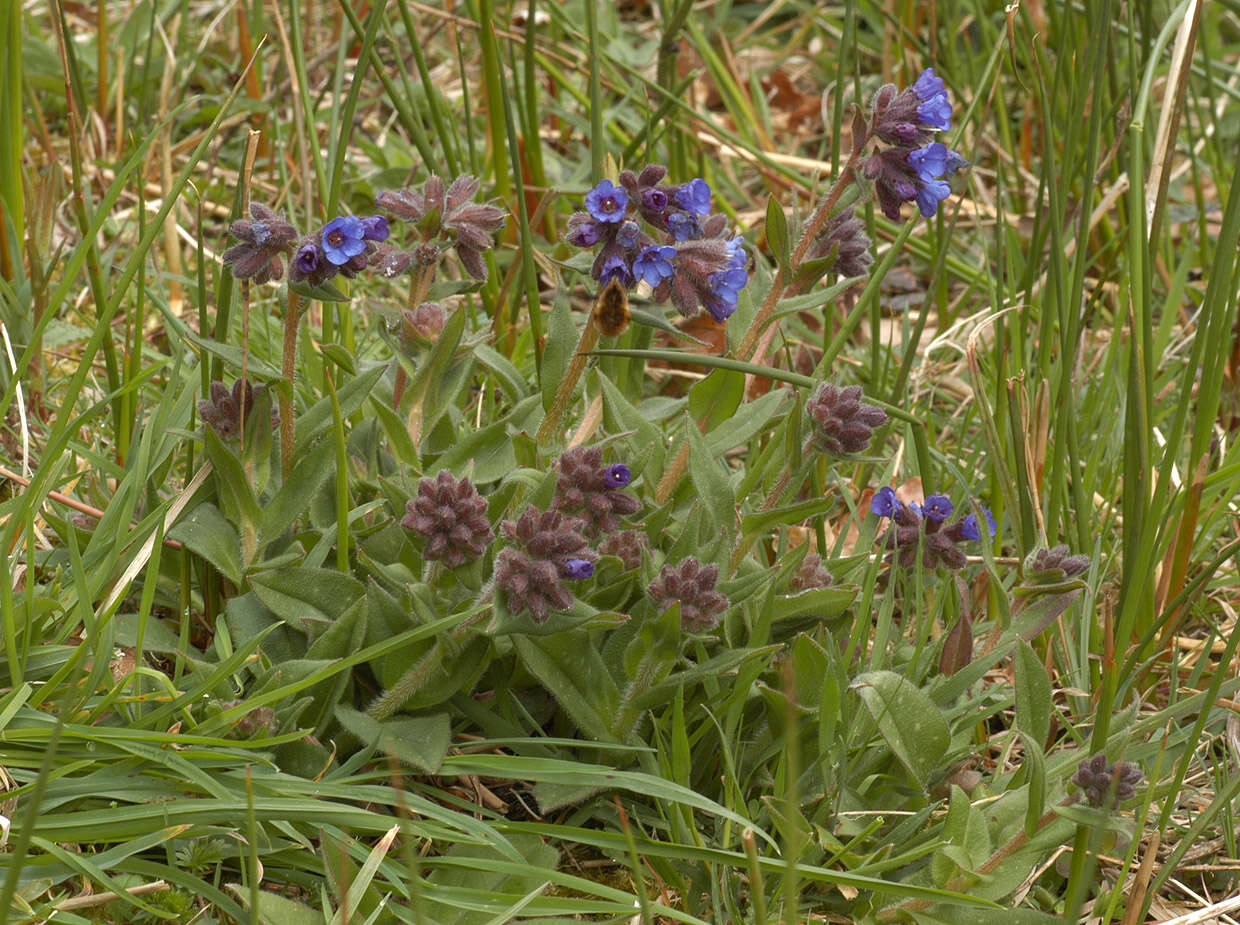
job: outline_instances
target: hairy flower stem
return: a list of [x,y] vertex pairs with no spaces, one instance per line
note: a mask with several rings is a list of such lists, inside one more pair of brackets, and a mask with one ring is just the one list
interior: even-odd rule
[[[778,269],[771,286],[752,323],[734,354],[738,358],[758,362],[768,346],[773,333],[759,341],[772,316],[779,301],[791,286],[814,240],[830,217],[831,212],[850,183],[854,181],[857,168],[861,159],[859,146],[851,156],[836,180],[804,227],[791,256],[789,273],[785,274],[782,268]],[[690,453],[687,438],[667,468],[656,489],[656,501],[661,504],[669,498],[687,469]],[[746,390],[753,378],[752,374],[746,374]]]
[[[413,274],[407,308],[411,312],[426,299],[437,268],[436,264],[422,265],[420,272]],[[403,366],[397,362],[393,395],[393,408],[398,410],[407,382],[407,376]],[[402,333],[411,336],[412,330],[407,330]],[[408,323],[402,320],[402,324],[408,329]]]
[[[779,504],[793,479],[792,463],[790,462],[784,466],[773,487],[758,508],[758,512],[767,512],[773,509]],[[740,563],[756,542],[759,534],[742,534],[738,538],[729,563],[730,572],[734,575]],[[813,458],[806,456],[800,466],[795,484],[799,486],[804,482],[814,462]],[[808,443],[805,452],[808,453],[809,448]]]
[[443,638],[439,639],[421,658],[402,675],[400,679],[374,701],[367,710],[367,715],[373,719],[381,721],[393,715],[416,694],[438,673],[442,670],[445,657],[459,651],[475,628],[490,611],[490,607],[485,607],[477,613],[458,624]]
[[739,358],[757,362],[765,345],[758,345],[758,341],[770,321],[778,302],[792,284],[813,242],[830,217],[832,210],[848,185],[854,181],[856,170],[860,162],[860,152],[855,150],[837,178],[805,225],[790,258],[788,274],[779,269],[766,296],[735,354]]
[[597,344],[599,333],[592,311],[587,319],[575,354],[565,375],[558,388],[551,406],[537,432],[536,443],[541,446],[546,444],[557,430],[570,402],[576,385],[585,369],[588,354]]
[[280,391],[279,399],[280,411],[282,476],[286,479],[290,476],[293,461],[295,433],[294,424],[294,382],[298,327],[301,315],[300,298],[297,293],[286,288],[287,299],[285,308],[283,350],[283,374],[286,380],[286,387]]
[[615,723],[612,728],[616,741],[622,743],[629,742],[644,711],[637,704],[638,699],[652,687],[657,677],[662,661],[651,653],[643,657],[638,667],[636,677],[632,679],[625,689]]

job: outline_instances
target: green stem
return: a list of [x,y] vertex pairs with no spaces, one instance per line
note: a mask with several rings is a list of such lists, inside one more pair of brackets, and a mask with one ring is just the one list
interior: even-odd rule
[[371,704],[367,711],[368,717],[380,721],[389,718],[414,696],[442,668],[445,654],[457,651],[466,641],[475,628],[489,612],[489,608],[484,608],[476,614],[456,625],[445,639],[440,640],[393,685]]
[[287,479],[291,471],[293,459],[295,431],[294,426],[294,381],[298,327],[301,314],[300,307],[300,298],[298,294],[286,288],[287,299],[285,308],[283,350],[283,374],[286,380],[285,388],[281,390],[279,398],[280,409],[282,476]]

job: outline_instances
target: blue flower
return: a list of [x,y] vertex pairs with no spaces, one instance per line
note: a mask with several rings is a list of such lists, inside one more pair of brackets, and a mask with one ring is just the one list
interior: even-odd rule
[[891,518],[902,507],[892,487],[884,486],[875,493],[871,501],[870,510],[877,516],[881,518]]
[[626,190],[613,184],[610,180],[604,179],[586,194],[585,203],[588,211],[598,222],[615,223],[623,220],[628,204],[628,194]]
[[944,82],[935,75],[932,68],[927,68],[912,86],[921,102],[916,109],[919,118],[924,127],[937,130],[950,130],[950,120],[952,113],[952,106],[947,97]]
[[612,254],[605,259],[600,267],[599,282],[603,287],[613,278],[617,279],[626,289],[632,288],[636,281],[632,270],[622,254]]
[[701,227],[695,215],[681,212],[671,213],[667,218],[668,231],[676,242],[681,242],[687,240],[696,239],[701,236]]
[[565,237],[567,241],[577,247],[586,248],[596,245],[602,238],[602,226],[585,213],[575,213],[570,218],[568,224],[568,230]]
[[322,229],[322,249],[328,261],[337,266],[341,266],[348,263],[350,259],[362,253],[365,248],[365,228],[361,220],[353,216],[342,216],[331,221]]
[[721,322],[727,319],[736,310],[739,294],[748,281],[748,275],[745,269],[730,267],[709,277],[710,297],[704,300],[705,306],[715,320]]
[[915,198],[922,215],[927,218],[933,217],[937,211],[939,203],[945,200],[950,196],[951,190],[949,184],[942,180],[934,180],[929,182],[917,191]]
[[562,577],[569,580],[582,580],[590,578],[594,572],[594,566],[592,562],[582,559],[568,559],[561,564],[560,571]]
[[[964,539],[976,541],[981,539],[978,522],[975,514],[968,514],[961,523],[960,534]],[[989,535],[992,540],[997,532],[997,524],[991,511],[983,505],[979,505],[986,516]]]
[[703,215],[708,214],[711,210],[711,191],[709,185],[702,178],[696,178],[678,188],[675,194],[676,203],[688,212]]
[[622,488],[626,486],[631,482],[632,476],[631,472],[627,466],[621,463],[617,463],[607,467],[604,471],[604,477],[607,484],[613,488]]
[[921,513],[924,518],[933,522],[941,522],[951,516],[954,508],[953,504],[947,496],[940,494],[932,494],[926,498],[921,508]]
[[676,248],[664,244],[663,246],[650,246],[641,251],[633,262],[633,271],[637,277],[643,280],[652,287],[656,286],[664,279],[671,277],[675,272],[671,261],[676,255]]
[[917,172],[923,182],[930,182],[945,175],[947,168],[947,147],[939,142],[933,142],[913,151],[908,154],[908,162]]

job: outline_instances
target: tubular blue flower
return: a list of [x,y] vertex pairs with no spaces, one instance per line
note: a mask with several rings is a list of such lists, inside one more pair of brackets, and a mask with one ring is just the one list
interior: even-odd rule
[[951,501],[947,496],[940,494],[932,494],[926,498],[921,508],[921,513],[924,518],[933,522],[941,522],[951,516],[954,507]]
[[933,217],[937,212],[939,203],[947,199],[951,192],[950,186],[945,180],[931,180],[916,192],[915,198],[922,215],[927,218]]
[[605,286],[612,278],[616,279],[627,289],[631,288],[637,283],[632,269],[622,254],[611,254],[601,264],[598,280],[601,286]]
[[632,269],[635,275],[653,287],[658,285],[663,279],[671,277],[674,273],[674,268],[671,261],[677,254],[675,247],[666,245],[660,246],[656,245],[643,249],[634,260]]
[[933,142],[908,153],[908,162],[914,169],[923,182],[929,182],[944,176],[947,172],[947,147],[939,142]]
[[628,204],[628,194],[626,190],[613,184],[610,180],[604,179],[586,194],[585,203],[588,211],[598,222],[615,223],[623,220]]
[[890,518],[900,509],[901,505],[892,487],[884,486],[877,491],[872,498],[870,508],[875,515],[881,518]]
[[343,216],[332,220],[322,229],[322,249],[328,261],[337,266],[342,266],[365,249],[365,229],[361,220],[353,216]]
[[946,95],[946,88],[944,82],[934,74],[933,68],[927,68],[914,83],[912,88],[921,102],[917,106],[916,111],[923,127],[938,130],[950,130],[950,120],[952,113],[952,106]]
[[[977,541],[981,539],[980,531],[976,515],[971,513],[964,518],[960,527],[960,533],[963,538],[968,540]],[[997,524],[991,511],[985,505],[980,505],[987,521],[989,537],[993,539],[997,532]]]
[[677,189],[674,197],[677,204],[688,212],[701,215],[708,214],[711,210],[711,191],[709,186],[702,178],[695,178]]
[[561,566],[560,571],[562,577],[568,580],[584,580],[590,578],[594,572],[594,566],[592,562],[582,559],[568,559]]
[[609,466],[604,470],[604,477],[607,484],[613,488],[621,488],[626,486],[631,482],[632,476],[631,472],[627,466],[621,463],[617,463]]

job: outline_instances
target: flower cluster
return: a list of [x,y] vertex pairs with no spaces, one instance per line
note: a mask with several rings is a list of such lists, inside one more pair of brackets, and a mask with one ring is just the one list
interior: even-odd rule
[[297,246],[290,271],[290,279],[295,282],[305,281],[311,285],[322,285],[340,273],[352,279],[368,267],[377,253],[376,243],[387,239],[390,234],[386,218],[379,216],[358,217],[354,216],[341,216],[330,221],[318,231],[304,237]]
[[809,553],[793,573],[789,585],[789,590],[794,593],[799,593],[805,591],[826,588],[832,584],[832,576],[822,563],[822,557],[816,553]]
[[284,216],[259,203],[250,203],[251,219],[240,219],[230,225],[230,234],[241,242],[225,251],[222,258],[237,279],[250,279],[259,284],[283,278],[283,257],[291,248],[297,236],[296,230]]
[[886,422],[888,416],[882,409],[862,402],[862,389],[858,386],[840,388],[823,382],[805,405],[813,425],[812,443],[822,451],[838,456],[861,453],[869,446],[875,428]]
[[[885,545],[892,550],[900,567],[908,567],[915,563],[919,544],[922,548],[922,563],[927,569],[939,565],[958,571],[966,565],[966,555],[957,547],[963,542],[981,540],[981,533],[976,515],[971,513],[947,525],[955,507],[949,497],[941,494],[928,495],[922,505],[901,503],[891,487],[882,487],[873,497],[870,510],[880,518],[889,518],[894,522],[886,536]],[[989,510],[983,506],[990,538],[997,532],[997,526]]]
[[951,195],[948,180],[956,171],[969,165],[962,156],[934,139],[934,132],[949,130],[952,110],[943,81],[928,67],[911,86],[900,92],[891,84],[884,85],[875,96],[866,137],[879,139],[887,145],[871,154],[863,164],[862,173],[865,178],[874,182],[876,196],[884,214],[892,220],[898,220],[902,203],[916,201],[923,216],[930,217],[936,213],[939,203]]
[[1072,555],[1067,545],[1059,545],[1052,548],[1038,549],[1025,560],[1024,567],[1026,577],[1041,583],[1052,583],[1081,574],[1089,569],[1091,562],[1090,557],[1083,555]]
[[493,234],[505,225],[505,211],[491,204],[473,202],[480,186],[477,179],[465,174],[446,186],[442,178],[431,175],[420,192],[410,189],[381,192],[376,198],[376,207],[398,219],[415,225],[421,241],[411,250],[403,250],[384,243],[391,235],[387,216],[337,216],[318,230],[298,239],[298,232],[285,218],[264,205],[253,203],[250,208],[252,218],[233,222],[229,232],[241,242],[224,252],[223,259],[237,279],[251,279],[259,283],[282,278],[284,256],[291,252],[289,280],[319,286],[340,274],[352,279],[368,268],[390,278],[416,267],[436,267],[446,248],[454,248],[463,268],[475,279],[485,281],[488,272],[481,253],[493,246]]
[[476,280],[486,281],[488,272],[481,253],[493,247],[493,234],[505,226],[506,218],[504,210],[489,203],[477,203],[473,201],[479,189],[479,180],[469,175],[462,175],[446,186],[442,178],[432,174],[425,182],[421,191],[408,188],[381,192],[376,198],[376,206],[397,219],[415,226],[423,242],[412,251],[384,250],[380,252],[378,266],[380,273],[391,278],[415,265],[436,265],[444,249],[453,247],[464,270]]
[[747,256],[741,236],[730,234],[727,216],[712,213],[712,195],[708,184],[698,177],[682,185],[663,184],[667,168],[651,164],[638,173],[628,170],[620,171],[617,184],[605,179],[585,195],[586,210],[570,216],[566,238],[573,246],[598,249],[590,275],[603,286],[613,279],[630,290],[640,281],[650,286],[654,301],[671,303],[687,318],[704,309],[719,323],[735,312],[739,295],[748,283]]
[[423,555],[426,559],[440,560],[451,569],[480,558],[494,539],[494,533],[487,518],[487,503],[468,479],[457,480],[447,469],[440,471],[435,479],[426,478],[420,479],[417,495],[407,502],[407,512],[401,523],[404,527],[421,535],[427,539]]
[[623,571],[628,572],[636,569],[641,565],[643,550],[648,549],[649,545],[644,533],[636,530],[623,530],[611,534],[599,545],[599,552],[604,555],[614,556],[620,559],[623,564]]
[[1142,782],[1144,776],[1137,764],[1121,761],[1109,765],[1103,752],[1088,759],[1082,760],[1072,780],[1083,792],[1090,805],[1100,809],[1113,809],[1136,794],[1136,786]]
[[517,615],[528,611],[536,623],[545,623],[550,609],[567,610],[573,605],[574,597],[561,580],[585,580],[593,575],[596,556],[582,532],[583,522],[556,511],[542,511],[531,505],[514,521],[504,521],[501,528],[510,545],[501,550],[496,560],[494,576],[496,586],[506,593],[508,610]]
[[562,454],[559,461],[560,468],[553,505],[555,510],[580,518],[583,522],[583,533],[592,537],[613,532],[619,527],[619,517],[634,514],[640,507],[640,501],[622,490],[631,482],[632,475],[628,467],[621,463],[604,466],[600,447],[576,447]]
[[694,557],[688,557],[676,566],[664,565],[656,580],[649,585],[648,591],[661,614],[679,600],[681,611],[681,624],[684,629],[691,632],[708,630],[718,625],[719,617],[730,605],[729,599],[715,588],[719,572],[718,567],[713,565],[704,566]]
[[[198,407],[199,415],[222,439],[231,439],[238,436],[243,422],[248,416],[254,404],[255,396],[255,389],[247,379],[237,379],[230,390],[221,381],[212,381],[209,386],[209,399],[199,400]],[[279,420],[278,412],[273,408],[271,414],[272,427],[278,426]]]

